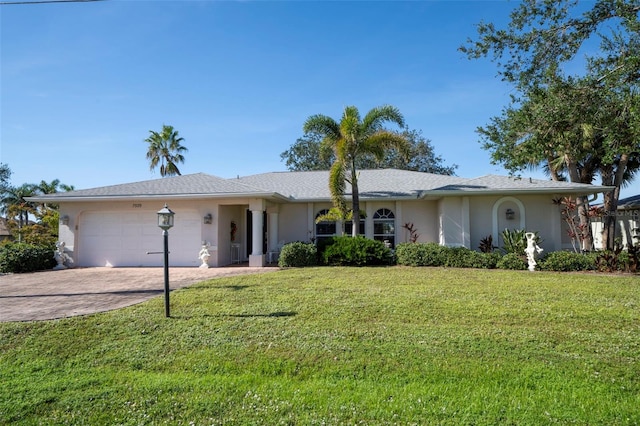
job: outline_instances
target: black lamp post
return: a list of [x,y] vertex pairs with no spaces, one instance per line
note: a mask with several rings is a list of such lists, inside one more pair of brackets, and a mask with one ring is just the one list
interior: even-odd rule
[[164,290],[165,312],[165,317],[170,317],[169,280],[169,273],[168,268],[169,260],[168,253],[169,255],[168,246],[168,230],[174,225],[174,212],[169,209],[166,203],[160,211],[157,212],[158,218],[158,226],[163,230],[164,244]]

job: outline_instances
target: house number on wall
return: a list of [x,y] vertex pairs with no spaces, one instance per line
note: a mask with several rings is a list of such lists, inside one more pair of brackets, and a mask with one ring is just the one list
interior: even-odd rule
[[141,208],[142,206],[142,204],[134,204],[136,203],[132,204],[132,207],[135,208]]

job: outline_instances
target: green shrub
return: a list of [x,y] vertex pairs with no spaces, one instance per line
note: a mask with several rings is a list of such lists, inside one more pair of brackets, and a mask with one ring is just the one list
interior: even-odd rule
[[408,266],[438,266],[468,268],[479,268],[490,269],[495,268],[500,256],[498,253],[482,253],[463,247],[453,247],[453,248],[442,246],[436,243],[420,243],[418,244],[408,243],[399,244],[396,250],[397,264]]
[[19,273],[32,272],[42,270],[51,269],[57,264],[53,256],[54,248],[49,246],[37,246],[24,243],[9,243],[0,246],[0,272],[5,273]]
[[548,254],[538,262],[538,265],[541,270],[554,271],[577,271],[594,270],[596,266],[595,260],[593,255],[564,251],[556,251]]
[[284,245],[279,256],[278,265],[281,267],[305,267],[317,265],[317,248],[313,243],[294,242]]
[[469,267],[473,268],[492,269],[497,268],[497,264],[501,258],[501,254],[496,252],[488,253],[484,253],[472,251],[472,254],[470,262]]
[[[514,253],[524,255],[527,244],[527,239],[526,237],[527,231],[523,230],[517,230],[505,229],[501,234],[503,242],[502,250],[505,254],[510,253]],[[537,230],[534,234],[534,239],[536,244],[540,245],[542,241],[538,234]]]
[[363,266],[388,265],[393,263],[393,256],[390,249],[386,247],[383,242],[366,238],[362,236],[352,237],[333,237],[333,244],[327,246],[322,254],[324,263],[328,265],[337,266]]
[[409,266],[444,266],[446,258],[443,252],[446,248],[436,243],[401,243],[396,248],[397,263],[400,265]]
[[517,253],[508,253],[503,256],[497,261],[496,267],[500,269],[515,270],[527,270],[528,266],[524,256]]

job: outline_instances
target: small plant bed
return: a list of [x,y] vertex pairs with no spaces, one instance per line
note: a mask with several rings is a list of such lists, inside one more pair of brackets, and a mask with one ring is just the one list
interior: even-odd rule
[[172,318],[164,318],[163,297],[118,311],[48,322],[0,323],[0,424],[192,424],[197,425],[360,424],[364,425],[453,424],[639,424],[640,416],[640,341],[637,337],[640,320],[640,284],[636,277],[518,271],[407,267],[319,267],[281,270],[264,274],[217,279],[172,292]]

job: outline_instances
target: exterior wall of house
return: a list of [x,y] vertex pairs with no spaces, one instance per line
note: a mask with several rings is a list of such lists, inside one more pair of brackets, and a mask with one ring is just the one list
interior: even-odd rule
[[[493,215],[492,217],[493,206],[499,197],[470,197],[469,204],[470,231],[471,235],[470,244],[470,249],[477,250],[482,239],[488,236],[493,236]],[[493,243],[494,246],[498,246],[494,236]]]
[[[361,209],[366,213],[364,237],[374,238],[374,213],[380,209],[387,209],[394,213],[395,219],[395,234],[396,244],[409,241],[409,232],[403,228],[403,224],[412,223],[419,234],[418,242],[438,242],[437,206],[435,201],[413,200],[411,201],[367,201],[361,203]],[[315,236],[316,227],[315,220],[316,215],[321,211],[332,207],[331,203],[318,203],[282,204],[279,208],[279,238],[286,243],[294,241],[308,241]],[[340,233],[340,227],[338,223],[336,233]]]
[[443,197],[438,203],[439,229],[439,233],[438,242],[442,245],[452,247],[465,247],[470,248],[469,197]]
[[546,195],[539,195],[535,196],[526,196],[520,197],[523,201],[527,210],[526,225],[525,230],[533,232],[538,232],[542,242],[540,245],[546,252],[556,251],[569,248],[563,245],[562,219],[560,209],[553,202],[553,197]]
[[[495,246],[500,246],[499,233],[505,228],[538,231],[543,241],[541,245],[547,252],[570,248],[570,241],[565,241],[560,210],[553,202],[551,195],[520,195],[516,196],[461,196],[443,197],[437,200],[363,201],[362,210],[366,212],[365,237],[374,238],[374,214],[381,209],[387,209],[394,214],[395,244],[410,241],[410,232],[402,226],[411,223],[419,236],[417,242],[435,242],[449,246],[463,246],[476,250],[481,239],[493,234]],[[176,266],[199,266],[198,253],[203,242],[210,245],[209,265],[213,267],[229,265],[235,261],[247,261],[247,209],[258,204],[248,199],[183,200],[175,199],[168,202],[169,206],[175,213],[176,226],[170,231],[170,249]],[[159,200],[133,199],[128,201],[64,202],[60,204],[60,217],[69,216],[68,224],[60,223],[60,241],[65,241],[67,253],[81,266],[106,266],[84,263],[80,242],[91,241],[80,237],[85,230],[81,226],[92,226],[97,230],[101,225],[99,217],[125,218],[129,222],[119,236],[113,236],[112,242],[120,238],[124,241],[123,249],[132,249],[125,242],[138,244],[137,237],[128,234],[125,229],[144,229],[140,238],[155,247],[161,247],[161,231],[156,225],[156,213],[165,203]],[[315,216],[322,210],[331,208],[331,203],[265,203],[260,200],[267,214],[267,228],[268,252],[280,242],[309,241],[316,236]],[[162,257],[151,258],[144,264],[159,265]],[[179,234],[186,224],[180,220],[189,221],[188,234]],[[235,241],[231,237],[231,222],[235,224]],[[203,218],[210,214],[213,223],[205,224]],[[106,237],[98,235],[95,240],[104,242]],[[514,212],[510,219],[505,213],[508,209]],[[94,253],[101,248],[89,247]],[[138,255],[142,248],[133,247]],[[114,244],[107,250],[118,250]],[[83,220],[93,215],[93,221]],[[336,234],[341,231],[338,223]]]
[[438,242],[439,230],[437,201],[425,200],[405,201],[397,203],[401,210],[396,217],[396,236],[398,243],[409,241],[410,235],[409,231],[402,227],[406,224],[412,224],[414,228],[419,235],[417,242],[423,243],[430,242]]
[[314,225],[309,223],[308,212],[308,207],[307,203],[302,203],[298,204],[282,204],[279,206],[278,223],[278,241],[287,243],[297,241],[308,242],[314,231]]
[[[169,230],[169,241],[170,251],[181,253],[170,255],[170,264],[177,266],[199,266],[198,254],[204,241],[210,245],[209,265],[213,267],[231,264],[230,222],[235,221],[238,227],[237,239],[240,244],[244,239],[244,213],[248,200],[233,200],[234,205],[226,205],[216,200],[168,200],[168,207],[175,212],[175,227]],[[147,228],[151,223],[156,224],[157,211],[163,207],[164,202],[155,200],[132,200],[126,201],[60,203],[60,217],[68,216],[69,220],[68,224],[59,223],[59,240],[65,242],[67,252],[78,266],[106,266],[102,265],[87,264],[83,259],[82,247],[78,247],[82,239],[80,233],[89,231],[80,227],[80,223],[87,223],[84,219],[95,213],[120,213],[133,217],[144,218],[148,234],[145,238],[155,240],[156,233],[160,248],[162,244],[162,231],[158,227]],[[182,245],[177,245],[181,237],[175,233],[180,231],[181,219],[189,217],[190,225],[193,236],[189,241],[181,241]],[[204,224],[204,216],[212,215],[212,224]],[[157,260],[150,261],[150,265],[158,264],[163,256],[156,255]],[[183,261],[174,260],[172,258],[182,258]],[[142,224],[130,223],[134,227]]]
[[[555,251],[563,248],[562,226],[560,212],[557,206],[553,204],[552,197],[541,195],[525,195],[523,196],[483,196],[469,197],[470,219],[470,249],[477,249],[481,240],[489,235],[493,236],[493,245],[499,247],[503,244],[500,234],[506,229],[514,230],[521,229],[533,232],[537,231],[543,241],[541,245],[546,251]],[[507,209],[513,211],[513,217],[507,218]]]

